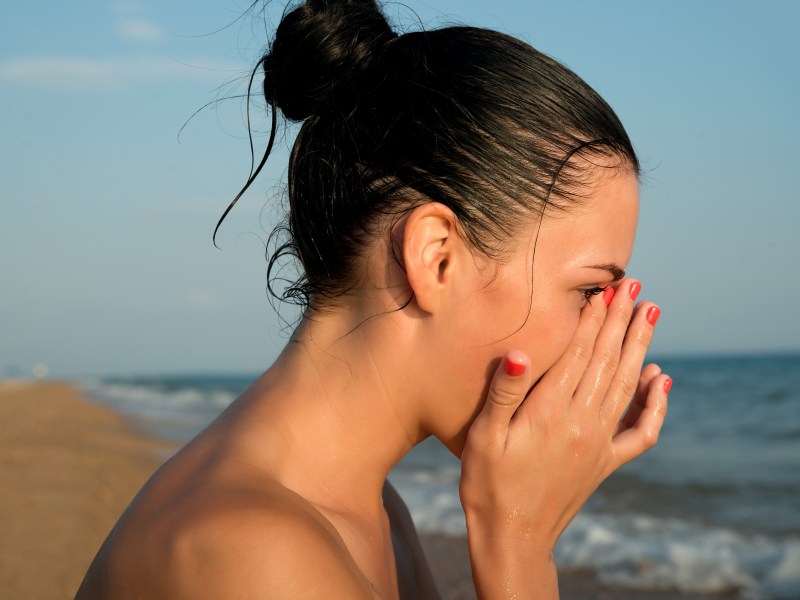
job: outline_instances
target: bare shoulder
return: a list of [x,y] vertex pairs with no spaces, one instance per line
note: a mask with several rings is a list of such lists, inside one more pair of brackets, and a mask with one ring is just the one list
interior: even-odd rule
[[173,577],[173,584],[179,584],[174,597],[201,598],[241,597],[246,598],[372,598],[370,589],[335,530],[312,508],[277,495],[267,499],[266,503],[240,499],[225,507],[200,516],[181,528],[172,550],[177,577]]
[[326,598],[374,598],[371,588],[356,566],[337,532],[312,506],[285,489],[268,493],[226,492],[208,492],[200,503],[191,498],[182,506],[174,506],[170,515],[156,518],[143,532],[138,542],[125,553],[126,542],[119,545],[127,556],[109,557],[109,570],[121,572],[99,588],[104,593],[79,597],[203,599],[235,598],[248,599],[275,598],[321,599]]

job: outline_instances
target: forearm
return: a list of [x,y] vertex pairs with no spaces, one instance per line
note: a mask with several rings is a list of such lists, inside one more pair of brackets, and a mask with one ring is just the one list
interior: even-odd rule
[[483,531],[478,526],[468,527],[469,550],[475,588],[479,599],[504,600],[555,600],[559,599],[557,570],[553,560],[552,551],[524,535],[517,536],[499,535],[495,532]]

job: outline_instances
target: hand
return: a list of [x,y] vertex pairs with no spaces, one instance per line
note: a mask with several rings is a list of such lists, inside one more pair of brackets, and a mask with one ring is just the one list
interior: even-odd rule
[[[670,380],[655,364],[641,369],[659,310],[648,301],[635,306],[629,290],[636,282],[625,280],[617,286],[617,291],[608,308],[598,295],[583,308],[579,324],[567,350],[531,390],[530,360],[523,351],[511,351],[505,356],[493,378],[486,402],[470,429],[462,457],[461,500],[466,513],[471,552],[494,554],[490,562],[503,565],[506,589],[517,559],[530,562],[549,557],[559,536],[601,482],[622,465],[655,445],[665,417]],[[487,573],[478,557],[472,556],[477,583],[495,580],[495,574]],[[517,594],[526,592],[525,587],[514,586]],[[498,552],[504,562],[498,563]]]

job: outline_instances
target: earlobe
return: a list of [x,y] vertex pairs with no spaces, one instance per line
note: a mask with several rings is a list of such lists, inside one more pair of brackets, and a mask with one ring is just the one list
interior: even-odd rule
[[431,202],[417,207],[411,211],[405,224],[402,249],[407,278],[417,304],[424,312],[435,313],[441,307],[457,264],[456,255],[458,247],[461,242],[456,229],[456,218],[453,212],[442,204]]

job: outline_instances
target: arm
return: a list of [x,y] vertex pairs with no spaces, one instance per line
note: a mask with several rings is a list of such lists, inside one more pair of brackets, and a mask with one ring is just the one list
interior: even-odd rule
[[[631,282],[623,281],[608,310],[600,298],[595,298],[584,308],[575,335],[564,355],[544,374],[534,388],[527,355],[519,351],[509,352],[496,371],[485,405],[470,429],[462,459],[461,499],[466,513],[473,574],[479,598],[504,599],[521,598],[558,599],[557,573],[551,556],[558,538],[599,484],[621,465],[632,460],[654,445],[666,412],[668,378],[654,364],[642,370],[645,353],[651,341],[654,323],[647,319],[651,303],[634,306],[627,289]],[[635,398],[626,417],[622,416],[634,394]]]

